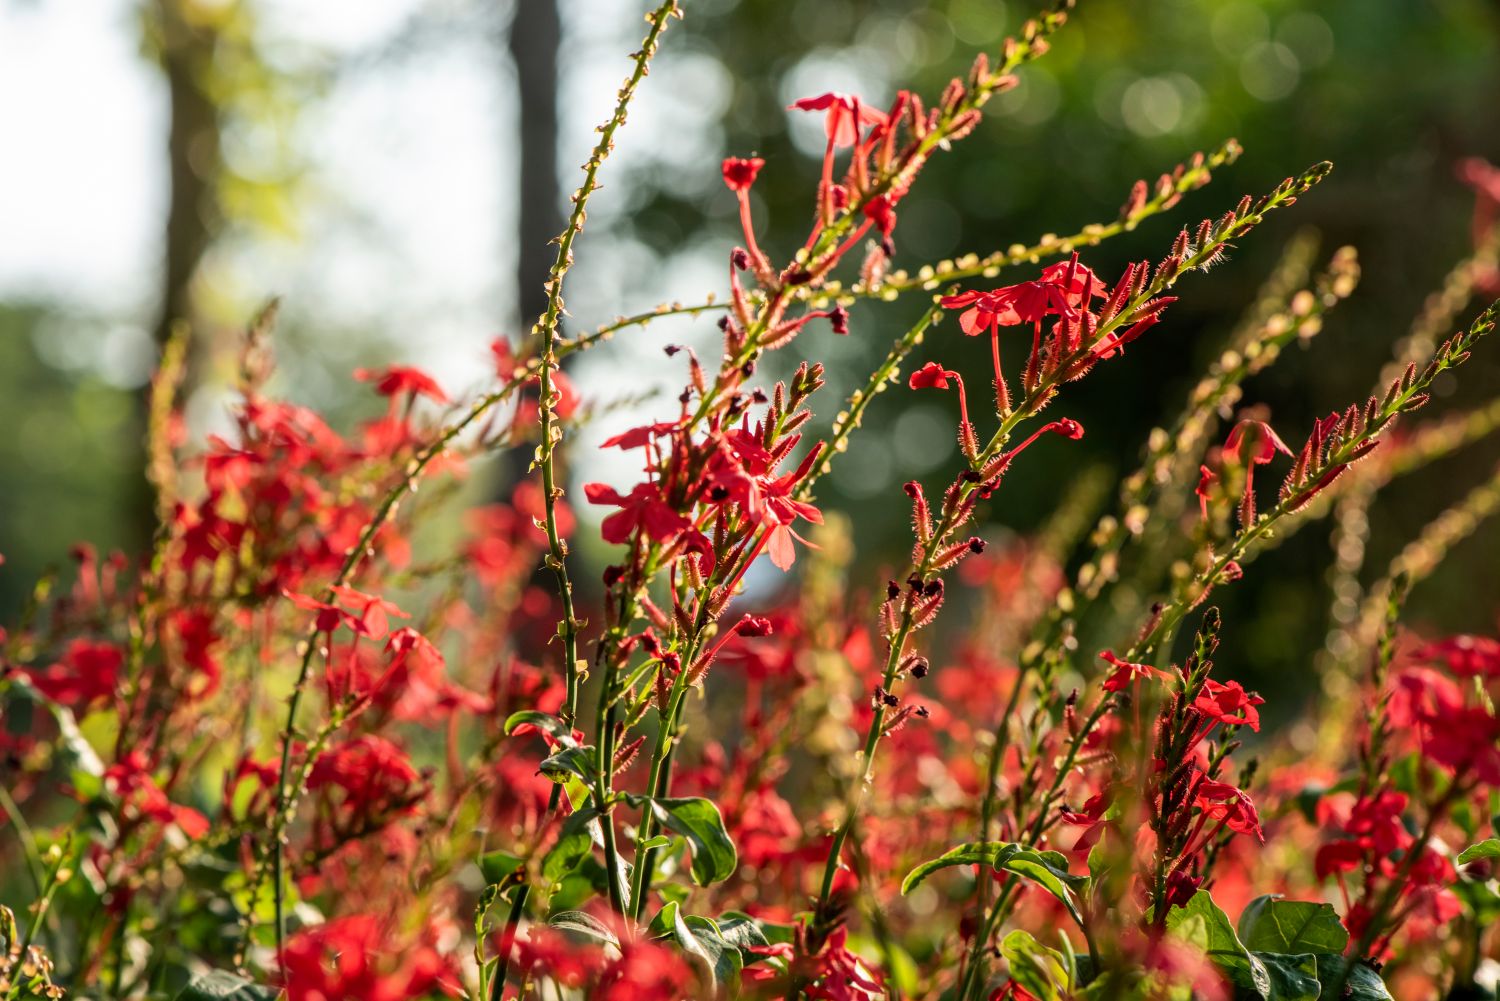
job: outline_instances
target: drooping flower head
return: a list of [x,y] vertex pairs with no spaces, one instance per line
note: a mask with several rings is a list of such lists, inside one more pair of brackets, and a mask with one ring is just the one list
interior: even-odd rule
[[959,397],[961,416],[959,439],[964,456],[972,459],[977,453],[978,445],[976,436],[968,415],[965,388],[961,375],[955,371],[946,369],[938,363],[930,362],[911,374],[908,381],[910,389],[948,389],[951,382],[956,385]]
[[742,227],[747,249],[757,274],[769,273],[769,261],[759,247],[755,237],[748,194],[765,162],[759,157],[745,158],[731,158],[724,159],[721,166],[722,175],[726,184],[737,196]]
[[863,127],[867,125],[883,126],[889,121],[885,113],[864,103],[857,97],[840,92],[829,92],[813,97],[800,99],[792,103],[788,110],[825,111],[825,131],[831,148],[844,148],[856,145]]
[[1226,439],[1224,449],[1227,453],[1239,456],[1245,464],[1246,479],[1240,506],[1241,525],[1247,527],[1254,522],[1256,514],[1256,500],[1253,482],[1255,468],[1270,462],[1278,452],[1293,458],[1293,453],[1266,421],[1255,419],[1242,419],[1233,428]]

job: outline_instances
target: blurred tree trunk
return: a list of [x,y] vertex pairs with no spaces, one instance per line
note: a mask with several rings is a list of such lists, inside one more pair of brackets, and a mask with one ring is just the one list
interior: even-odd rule
[[[209,88],[218,39],[217,22],[210,16],[194,17],[194,0],[149,0],[146,22],[148,44],[157,60],[167,86],[169,121],[167,144],[169,195],[163,238],[164,251],[158,310],[153,333],[158,352],[179,323],[187,325],[189,367],[182,393],[190,392],[194,342],[194,280],[220,223],[217,188],[222,166],[220,109]],[[155,492],[146,475],[146,394],[143,390],[138,410],[142,463],[139,495],[133,499],[131,518],[147,541],[156,527]]]
[[558,133],[558,67],[562,28],[556,0],[518,0],[509,35],[509,46],[516,73],[519,108],[520,172],[518,191],[519,204],[517,282],[517,305],[525,332],[546,307],[545,285],[554,258],[548,243],[562,231],[557,155]]
[[217,37],[210,24],[194,24],[184,14],[192,0],[154,0],[159,60],[168,88],[170,123],[167,149],[170,174],[169,209],[164,232],[165,252],[159,315],[155,330],[156,344],[164,344],[175,322],[192,320],[192,281],[218,227],[216,188],[222,161],[219,110],[206,88]]
[[[545,287],[555,256],[550,242],[559,235],[565,223],[559,207],[560,193],[558,170],[558,69],[562,27],[556,0],[517,0],[507,40],[516,76],[520,162],[517,200],[516,306],[523,342],[548,303]],[[499,464],[499,496],[508,499],[514,485],[526,475],[527,451],[519,449],[506,452]]]

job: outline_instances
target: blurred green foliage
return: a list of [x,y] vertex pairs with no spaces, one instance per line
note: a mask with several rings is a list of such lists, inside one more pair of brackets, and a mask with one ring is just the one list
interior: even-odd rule
[[65,569],[69,544],[86,541],[107,550],[126,544],[130,531],[117,506],[136,478],[139,460],[120,431],[133,423],[134,396],[129,392],[107,383],[87,367],[60,367],[72,359],[62,343],[68,337],[67,323],[39,306],[0,306],[0,419],[7,431],[0,435],[0,552],[7,562],[0,570],[0,609],[14,610],[30,592],[37,576],[49,569]]

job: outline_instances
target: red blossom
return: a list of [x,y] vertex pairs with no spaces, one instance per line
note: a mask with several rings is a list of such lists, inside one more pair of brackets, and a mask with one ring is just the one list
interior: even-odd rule
[[1422,646],[1413,654],[1419,660],[1443,663],[1450,672],[1462,677],[1500,678],[1500,639],[1467,635],[1459,635]]
[[1244,792],[1231,784],[1204,778],[1196,785],[1196,804],[1209,819],[1218,821],[1229,830],[1242,834],[1252,834],[1263,843],[1265,839],[1254,804]]
[[354,914],[302,929],[286,941],[281,960],[288,1001],[339,1001],[357,998],[363,1001],[416,1001],[437,992],[452,997],[461,995],[461,984],[453,957],[442,954],[431,944],[431,931],[422,942],[402,941],[398,931],[372,914]]
[[144,752],[140,750],[132,750],[103,772],[104,787],[119,799],[121,815],[130,820],[149,820],[162,825],[174,825],[190,838],[202,838],[210,829],[209,820],[196,810],[172,803],[154,777],[152,768]]
[[721,170],[724,181],[731,191],[738,193],[747,191],[755,182],[758,172],[764,165],[764,160],[757,157],[750,158],[727,158],[722,162]]
[[787,110],[825,111],[825,131],[831,147],[840,148],[856,145],[863,126],[870,125],[881,126],[887,123],[887,114],[863,103],[856,97],[838,92],[830,92],[815,97],[800,99],[792,103]]
[[1199,479],[1194,491],[1199,503],[1201,520],[1206,525],[1209,518],[1208,508],[1211,497],[1211,485],[1218,477],[1205,465],[1200,465],[1200,472]]
[[1119,692],[1129,687],[1137,680],[1166,677],[1166,673],[1148,665],[1126,661],[1119,658],[1110,650],[1101,651],[1099,656],[1115,668],[1101,686],[1108,692]]
[[605,518],[601,526],[601,532],[605,541],[616,544],[625,543],[637,529],[651,540],[662,542],[670,541],[687,528],[691,523],[662,497],[659,487],[653,483],[639,483],[625,496],[607,485],[600,483],[588,483],[584,485],[585,496],[593,504],[618,506],[621,510]]
[[934,388],[941,389],[949,389],[949,379],[959,380],[959,373],[944,368],[936,362],[929,362],[911,374],[908,381],[910,389]]
[[60,660],[42,669],[33,668],[28,671],[32,684],[50,699],[79,712],[108,701],[114,694],[124,660],[124,651],[112,644],[79,638],[70,641]]
[[424,396],[440,404],[448,403],[448,398],[434,379],[415,367],[394,365],[382,369],[374,370],[362,368],[354,370],[354,378],[360,381],[374,383],[378,393],[391,398],[406,396],[413,399],[419,396]]
[[1254,693],[1247,693],[1237,680],[1223,684],[1207,678],[1204,688],[1194,702],[1194,709],[1216,723],[1227,725],[1244,725],[1255,731],[1259,731],[1259,715],[1256,707],[1265,703],[1264,699]]

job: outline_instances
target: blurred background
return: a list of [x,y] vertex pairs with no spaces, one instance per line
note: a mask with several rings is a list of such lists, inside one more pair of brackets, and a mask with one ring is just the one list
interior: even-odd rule
[[[0,619],[11,619],[36,579],[77,541],[140,553],[150,529],[141,486],[139,397],[172,319],[192,325],[191,425],[196,436],[222,428],[238,335],[261,301],[282,296],[280,390],[338,418],[367,403],[348,373],[392,359],[424,366],[455,396],[486,381],[489,340],[529,328],[568,195],[644,28],[640,0],[0,0],[0,554]],[[1171,415],[1293,233],[1315,226],[1328,253],[1344,242],[1358,246],[1366,280],[1316,340],[1247,388],[1246,401],[1268,404],[1284,437],[1301,441],[1313,417],[1362,398],[1423,298],[1468,248],[1472,195],[1453,175],[1464,155],[1500,161],[1500,3],[1488,0],[1084,0],[1050,56],[1028,68],[956,154],[936,160],[901,209],[898,268],[1112,220],[1132,183],[1237,136],[1247,153],[1174,212],[1086,256],[1107,277],[1134,257],[1161,258],[1178,226],[1214,214],[1323,158],[1337,164],[1331,180],[1244,241],[1228,264],[1184,282],[1166,322],[1121,361],[1104,366],[1055,406],[1089,429],[1082,443],[1038,450],[1007,484],[991,533],[1039,526],[1081,469],[1132,470],[1147,429]],[[595,196],[566,299],[576,331],[667,301],[723,292],[726,251],[739,239],[735,203],[718,178],[720,157],[755,152],[767,161],[753,195],[764,248],[784,258],[806,231],[822,146],[821,119],[784,110],[790,100],[836,88],[883,105],[901,85],[931,95],[1036,9],[1026,0],[686,0],[686,20],[672,27]],[[904,480],[950,474],[955,462],[949,399],[884,397],[822,495],[825,508],[859,507],[858,562],[873,575],[905,547]],[[1323,640],[1328,528],[1318,525],[1257,563],[1246,582],[1226,593],[1228,670],[1267,690],[1296,677]],[[579,359],[570,372],[592,396],[635,399],[584,432],[584,444],[672,400],[636,400],[655,386],[673,393],[685,374],[659,352],[669,341],[712,345],[712,319],[652,324]],[[1416,617],[1450,629],[1492,629],[1500,532],[1488,527],[1413,598]],[[1485,477],[1500,451],[1489,444],[1396,487],[1374,517],[1371,566],[1378,568],[1452,497]],[[923,307],[911,302],[857,305],[848,339],[810,329],[789,353],[828,361],[824,419]],[[918,356],[981,374],[985,350],[946,324]],[[1500,391],[1500,363],[1491,344],[1465,375],[1456,403],[1486,401]],[[629,475],[589,466],[587,479]]]

